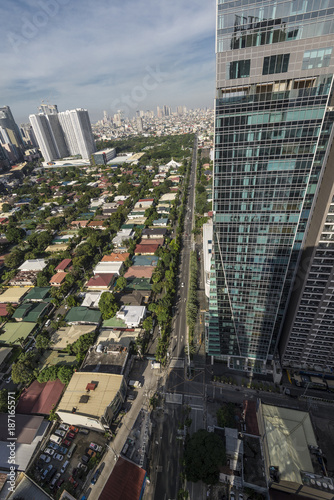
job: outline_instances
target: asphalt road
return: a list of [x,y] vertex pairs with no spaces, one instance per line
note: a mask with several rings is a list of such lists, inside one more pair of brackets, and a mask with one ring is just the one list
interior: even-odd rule
[[[196,167],[197,161],[197,139],[193,151],[192,166],[189,184],[189,193],[182,240],[182,248],[179,275],[179,283],[175,307],[175,315],[173,321],[172,337],[169,350],[170,365],[178,360],[185,363],[179,368],[167,368],[166,379],[164,391],[169,392],[183,393],[186,389],[187,373],[187,356],[185,352],[187,341],[186,306],[189,284],[189,269],[190,255],[194,245],[191,232],[193,224]],[[163,416],[158,424],[158,431],[155,439],[153,452],[155,472],[151,475],[151,479],[154,492],[151,497],[157,500],[176,500],[179,489],[180,459],[183,448],[183,442],[177,438],[179,425],[182,419],[183,405],[169,403],[165,404]],[[170,383],[171,373],[175,374],[177,381]]]

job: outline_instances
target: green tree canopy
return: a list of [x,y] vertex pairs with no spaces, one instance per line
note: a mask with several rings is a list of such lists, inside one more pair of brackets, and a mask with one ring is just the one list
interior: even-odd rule
[[108,292],[103,292],[101,295],[98,306],[102,315],[103,320],[105,320],[111,318],[115,316],[117,311],[118,311],[118,306],[116,302],[115,298],[113,294]]
[[25,235],[25,231],[21,228],[13,226],[10,226],[5,233],[8,242],[13,243],[17,243],[21,240],[22,240]]
[[116,285],[118,290],[122,291],[123,290],[126,288],[127,282],[126,278],[125,278],[122,276],[120,276],[117,280]]
[[234,403],[228,403],[224,405],[217,411],[217,416],[218,426],[221,427],[225,427],[234,428],[236,427],[235,412],[235,408],[233,404]]
[[30,383],[33,377],[33,366],[30,359],[21,359],[19,358],[17,362],[12,365],[12,371],[11,373],[13,382],[16,384],[23,383],[26,387]]
[[216,484],[219,479],[219,466],[226,464],[226,456],[223,442],[217,434],[201,429],[193,434],[186,443],[184,456],[185,464],[185,472],[186,476],[189,481],[196,482],[200,480],[207,484]]
[[41,334],[40,334],[36,336],[36,347],[39,349],[47,349],[50,345],[50,339],[47,335]]
[[0,412],[3,413],[7,413],[8,411],[8,392],[5,388],[0,391]]

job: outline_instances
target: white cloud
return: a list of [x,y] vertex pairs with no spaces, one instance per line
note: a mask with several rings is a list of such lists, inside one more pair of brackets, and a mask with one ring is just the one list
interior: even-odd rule
[[135,87],[142,86],[147,73],[146,66],[159,66],[165,77],[156,87],[147,92],[146,98],[138,103],[138,108],[151,109],[157,104],[186,104],[190,106],[211,105],[214,93],[214,53],[215,1],[184,0],[144,0],[140,1],[124,0],[90,2],[86,0],[26,0],[8,3],[0,12],[1,28],[4,42],[0,49],[3,72],[0,87],[3,103],[10,105],[18,122],[27,119],[28,113],[35,112],[42,98],[57,103],[60,109],[82,106],[87,107],[94,119],[102,109],[110,109],[115,99],[122,100],[122,95],[129,96]]

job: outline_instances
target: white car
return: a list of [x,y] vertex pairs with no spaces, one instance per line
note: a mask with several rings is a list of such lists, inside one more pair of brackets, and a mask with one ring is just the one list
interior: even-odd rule
[[69,429],[69,425],[65,424],[60,424],[62,425],[59,425],[58,429],[63,430],[67,432]]
[[62,461],[64,457],[63,455],[59,454],[55,454],[53,458],[59,461]]
[[46,448],[44,451],[44,453],[48,455],[53,456],[55,452],[55,449],[50,448]]
[[89,448],[90,448],[97,452],[101,452],[102,450],[102,446],[100,446],[92,442],[91,442],[89,446]]
[[181,283],[181,287],[184,287],[184,283]]
[[55,432],[55,434],[61,437],[64,437],[66,433],[65,431],[57,429]]
[[12,378],[10,375],[5,381],[8,385],[11,381],[12,379]]

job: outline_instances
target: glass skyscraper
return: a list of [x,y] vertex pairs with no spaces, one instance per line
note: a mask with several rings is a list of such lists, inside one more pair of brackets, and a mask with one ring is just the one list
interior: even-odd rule
[[318,194],[326,170],[332,139],[334,113],[332,89],[334,68],[333,50],[334,40],[334,0],[217,0],[217,65],[215,115],[215,154],[213,188],[214,236],[211,271],[210,302],[207,324],[206,348],[209,355],[226,360],[231,368],[264,373],[275,355],[301,256],[307,244],[312,244],[309,235],[311,221],[317,206]]

